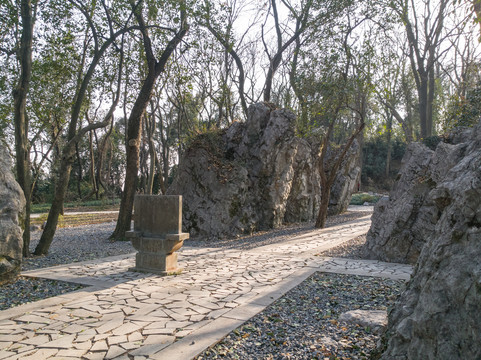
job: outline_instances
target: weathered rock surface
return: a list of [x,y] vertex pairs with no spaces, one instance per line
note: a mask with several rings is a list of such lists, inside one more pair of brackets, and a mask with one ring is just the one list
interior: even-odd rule
[[23,233],[21,225],[25,209],[25,200],[22,189],[16,181],[12,173],[12,161],[4,145],[0,141],[0,284],[10,281],[16,278],[21,268],[23,241],[22,237]]
[[412,277],[405,291],[399,298],[389,316],[388,330],[385,336],[386,348],[381,359],[481,359],[481,184],[481,122],[467,133],[466,131],[458,144],[440,144],[430,160],[431,168],[429,174],[435,184],[426,198],[430,209],[423,213],[432,215],[424,220],[426,226],[422,228],[422,222],[418,221],[418,231],[424,232],[425,240]]
[[[320,139],[302,138],[295,135],[295,115],[285,110],[275,110],[264,104],[255,104],[250,107],[247,121],[243,123],[235,123],[224,131],[199,135],[190,145],[180,162],[180,166],[174,183],[169,187],[168,194],[183,195],[183,222],[185,229],[192,236],[221,237],[277,227],[285,222],[309,221],[316,217],[320,198],[320,180],[317,167]],[[359,147],[356,143],[348,155],[336,183],[331,199],[333,211],[338,212],[345,211],[357,182],[360,171],[359,164]]]
[[440,215],[439,211],[435,204],[433,191],[449,172],[455,166],[463,159],[467,143],[462,141],[463,137],[456,134],[447,140],[451,143],[441,142],[434,151],[419,143],[411,143],[408,147],[402,162],[399,178],[390,194],[389,198],[384,198],[376,204],[372,218],[372,224],[367,236],[365,252],[367,258],[391,262],[406,263],[415,263],[427,239],[432,233]]
[[375,333],[382,333],[386,329],[387,321],[388,321],[387,312],[384,310],[353,310],[341,314],[339,317],[339,321],[354,324],[360,325],[361,327],[370,328],[371,331]]

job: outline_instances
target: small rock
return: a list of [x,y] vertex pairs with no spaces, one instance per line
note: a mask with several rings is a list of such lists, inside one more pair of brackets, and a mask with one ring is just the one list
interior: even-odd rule
[[353,324],[357,324],[365,328],[367,327],[371,329],[374,333],[382,333],[386,327],[387,323],[387,312],[383,310],[353,310],[344,313],[340,315],[339,320],[344,322]]

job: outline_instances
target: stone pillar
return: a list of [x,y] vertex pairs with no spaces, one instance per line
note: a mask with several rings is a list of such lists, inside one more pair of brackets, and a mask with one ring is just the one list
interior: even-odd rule
[[138,252],[136,255],[136,266],[129,270],[160,274],[164,275],[180,271],[177,262],[177,253],[174,252],[181,248],[184,240],[189,238],[189,233],[182,233],[182,196],[174,195],[165,196],[151,195],[136,195],[134,202],[134,230],[126,232],[126,237],[130,238],[133,246]]

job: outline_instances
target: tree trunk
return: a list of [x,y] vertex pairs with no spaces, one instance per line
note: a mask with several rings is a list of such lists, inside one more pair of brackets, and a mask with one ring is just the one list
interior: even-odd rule
[[428,121],[427,117],[428,113],[427,114],[428,96],[428,81],[427,76],[422,75],[421,79],[421,83],[418,89],[419,105],[420,124],[421,130],[421,138],[424,139],[429,136],[427,132],[427,125]]
[[30,83],[32,67],[32,51],[33,31],[34,21],[32,15],[32,7],[31,0],[21,0],[22,33],[18,58],[19,57],[21,68],[20,76],[17,84],[13,92],[14,102],[15,143],[17,175],[17,180],[24,193],[26,201],[26,205],[25,214],[23,218],[23,256],[27,258],[30,254],[29,246],[30,242],[31,179],[30,172],[30,146],[28,138],[28,118],[26,112],[26,101]]
[[60,169],[53,202],[48,215],[46,226],[36,247],[34,253],[36,255],[47,255],[57,227],[59,214],[63,213],[63,208],[64,198],[67,191],[68,184],[72,167],[72,156],[70,156],[66,162],[63,158],[60,165]]
[[426,119],[426,136],[429,137],[433,135],[433,110],[435,91],[435,76],[434,67],[433,65],[429,71],[428,78],[428,92],[427,97],[426,114],[427,112]]
[[82,199],[81,182],[82,184],[82,167],[80,154],[78,145],[77,143],[75,147],[76,149],[76,153],[78,165],[77,170],[77,191],[79,200]]
[[328,213],[328,209],[330,196],[330,191],[332,184],[324,183],[324,181],[322,181],[321,188],[321,197],[320,206],[315,226],[317,228],[324,228],[325,226]]
[[154,142],[152,138],[150,138],[149,141],[149,152],[150,162],[148,178],[147,185],[147,189],[146,193],[148,194],[152,194],[153,188],[154,179],[156,167],[156,160],[157,156]]
[[389,114],[387,114],[388,117],[386,133],[387,139],[387,150],[386,159],[385,176],[387,180],[389,178],[390,170],[391,157],[392,147],[392,140],[391,142],[392,134],[392,116]]

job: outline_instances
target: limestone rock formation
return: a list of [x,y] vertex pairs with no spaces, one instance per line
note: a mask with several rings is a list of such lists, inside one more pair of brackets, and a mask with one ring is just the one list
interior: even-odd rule
[[21,268],[23,241],[22,237],[23,233],[21,225],[25,209],[25,200],[22,189],[16,181],[12,173],[12,161],[4,145],[0,141],[0,284],[10,281],[16,278]]
[[[250,107],[247,121],[243,123],[237,122],[225,130],[201,135],[194,139],[183,156],[174,183],[169,187],[168,194],[183,195],[183,221],[186,231],[193,236],[221,237],[277,227],[285,222],[309,221],[316,217],[320,198],[320,180],[317,168],[320,138],[302,138],[295,135],[295,116],[290,111],[273,109],[265,104],[255,104]],[[359,147],[357,143],[348,154],[337,181],[343,183],[337,184],[331,202],[336,211],[340,212],[346,209],[360,172],[359,163]]]
[[460,129],[444,142],[439,143],[434,152],[421,143],[410,143],[403,159],[399,177],[392,190],[389,197],[381,200],[376,204],[372,218],[372,224],[367,236],[365,252],[367,258],[400,263],[415,263],[427,239],[432,233],[440,215],[435,203],[432,192],[454,166],[463,159],[467,137],[460,135],[467,129]]
[[440,144],[436,150],[437,160],[431,159],[432,168],[430,172],[432,179],[436,184],[429,193],[428,198],[432,214],[431,221],[424,230],[426,240],[417,262],[413,276],[405,292],[401,295],[389,317],[388,329],[385,339],[387,347],[381,359],[481,359],[481,179],[481,122],[469,131],[464,131],[464,136],[458,138],[457,144]]

